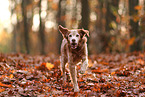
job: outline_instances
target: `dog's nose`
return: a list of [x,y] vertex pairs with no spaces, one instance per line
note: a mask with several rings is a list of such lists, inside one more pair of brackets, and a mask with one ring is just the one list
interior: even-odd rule
[[72,38],[72,42],[75,42],[77,40],[73,39]]

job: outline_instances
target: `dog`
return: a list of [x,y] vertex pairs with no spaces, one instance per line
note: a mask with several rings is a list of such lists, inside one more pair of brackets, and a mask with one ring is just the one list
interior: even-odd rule
[[69,65],[69,69],[71,81],[73,84],[74,92],[79,92],[79,87],[77,81],[77,72],[76,67],[77,63],[81,62],[82,63],[81,66],[80,73],[83,74],[84,74],[87,68],[88,64],[88,54],[87,45],[86,41],[87,43],[87,38],[85,36],[86,34],[89,38],[89,31],[87,30],[82,29],[78,29],[68,30],[69,29],[62,27],[60,24],[58,27],[63,37],[62,43],[61,45],[61,49],[60,64],[60,68],[62,73],[63,79],[63,84],[65,84],[66,80],[66,76],[65,71],[66,67],[65,66],[67,62]]

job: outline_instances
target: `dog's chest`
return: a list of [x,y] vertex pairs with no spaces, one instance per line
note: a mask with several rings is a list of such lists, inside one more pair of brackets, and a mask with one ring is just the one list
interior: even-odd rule
[[85,48],[78,48],[74,50],[71,50],[71,54],[70,52],[72,58],[71,58],[74,63],[76,63],[80,62],[85,54],[84,49]]

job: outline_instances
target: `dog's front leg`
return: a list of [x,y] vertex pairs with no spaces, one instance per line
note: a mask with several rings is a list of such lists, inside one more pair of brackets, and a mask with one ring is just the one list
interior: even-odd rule
[[79,92],[79,87],[77,81],[77,75],[76,66],[72,64],[69,64],[69,68],[71,77],[71,80],[73,84],[74,90],[74,92]]
[[88,64],[88,57],[86,55],[86,57],[82,59],[82,63],[80,73],[83,74],[84,74],[87,68]]
[[63,80],[63,84],[67,83],[66,82],[66,76],[65,69],[65,65],[67,62],[64,56],[61,56],[60,59],[61,64],[60,62],[60,67],[62,74]]
[[85,53],[85,54],[86,55],[82,56],[82,63],[80,73],[83,74],[84,74],[87,68],[88,64],[88,54],[87,45],[85,45],[85,51],[84,49]]

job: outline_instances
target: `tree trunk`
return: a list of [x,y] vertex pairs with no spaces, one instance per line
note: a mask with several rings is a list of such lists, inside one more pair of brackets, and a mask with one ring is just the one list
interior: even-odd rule
[[[65,22],[62,18],[62,16],[65,16],[65,13],[66,9],[64,8],[62,8],[61,4],[63,0],[59,0],[58,7],[58,11],[56,19],[57,17],[57,21],[58,25],[61,25],[65,27]],[[61,41],[63,38],[60,32],[58,31],[57,44],[58,52],[60,55],[61,42]]]
[[16,26],[14,26],[13,35],[13,43],[12,41],[13,47],[12,45],[13,50],[12,50],[15,54],[17,52],[16,47],[17,49],[16,45],[17,47],[17,36],[16,32],[17,32]]
[[39,3],[39,22],[40,20],[39,29],[39,33],[41,46],[40,50],[41,54],[45,54],[45,38],[44,25],[42,21],[41,14],[41,1],[43,0],[40,0]]
[[90,12],[89,8],[89,4],[88,0],[81,0],[81,4],[82,8],[81,15],[82,16],[81,25],[80,27],[85,29],[88,30],[89,28],[89,16],[90,18],[89,10]]
[[106,10],[107,10],[106,17],[106,32],[108,32],[113,29],[111,25],[112,20],[113,21],[116,22],[116,17],[113,13],[113,10],[112,9],[114,8],[118,10],[119,0],[106,0],[106,4],[107,2],[106,7],[107,7]]
[[[140,33],[139,28],[139,21],[135,21],[132,19],[130,19],[130,25],[131,27],[130,32],[130,36],[131,38],[134,37],[137,39],[135,40],[133,44],[132,46],[131,44],[130,51],[132,52],[133,51],[137,51],[141,50],[141,39],[138,39],[136,38],[139,38]],[[139,0],[129,0],[129,15],[134,18],[135,14],[136,16],[138,11],[133,8],[139,4]]]
[[[103,22],[105,19],[105,13],[107,13],[103,11],[104,6],[103,5],[104,1],[100,0],[97,0],[96,11],[97,9],[96,13],[97,17],[95,25],[95,30],[93,33],[92,31],[93,37],[91,37],[90,41],[91,41],[91,39],[93,44],[92,45],[94,48],[93,52],[94,51],[93,53],[97,53],[100,52],[98,53],[102,52],[104,43],[104,39],[102,42],[102,37],[104,33],[105,27],[104,29],[105,25],[104,27],[104,22]],[[98,45],[93,45],[95,44],[96,44]],[[89,43],[91,44],[91,42]]]
[[117,12],[118,10],[119,0],[107,0],[103,3],[105,3],[106,12],[105,16],[106,20],[105,29],[106,34],[105,32],[103,36],[102,35],[102,40],[105,40],[103,44],[103,50],[107,52],[112,52],[112,47],[113,46],[109,47],[110,39],[111,39],[110,35],[110,31],[115,29],[112,27],[112,22],[116,22],[116,16],[114,14],[115,9]]
[[[89,24],[90,14],[89,1],[90,0],[81,0],[81,8],[82,6],[81,11],[81,17],[82,15],[81,23],[79,28],[82,28],[86,30],[89,30]],[[88,42],[87,42],[89,46],[89,41],[90,41],[88,37]],[[90,52],[90,50],[87,51]]]
[[24,37],[25,41],[26,53],[29,54],[30,53],[29,48],[29,33],[27,21],[27,9],[26,11],[27,0],[22,0],[21,6],[22,10],[23,21],[24,25]]
[[145,1],[140,2],[142,3],[141,6],[143,6],[143,10],[142,8],[141,12],[143,16],[142,15],[140,26],[141,32],[142,46],[142,51],[144,51],[145,49]]
[[97,7],[96,5],[96,9],[99,11],[96,12],[97,16],[96,25],[96,29],[98,33],[101,33],[103,29],[101,28],[103,28],[102,25],[103,27],[102,20],[103,18],[104,20],[103,15],[103,10],[102,12],[103,6],[103,1],[101,0],[97,0],[98,2]]

